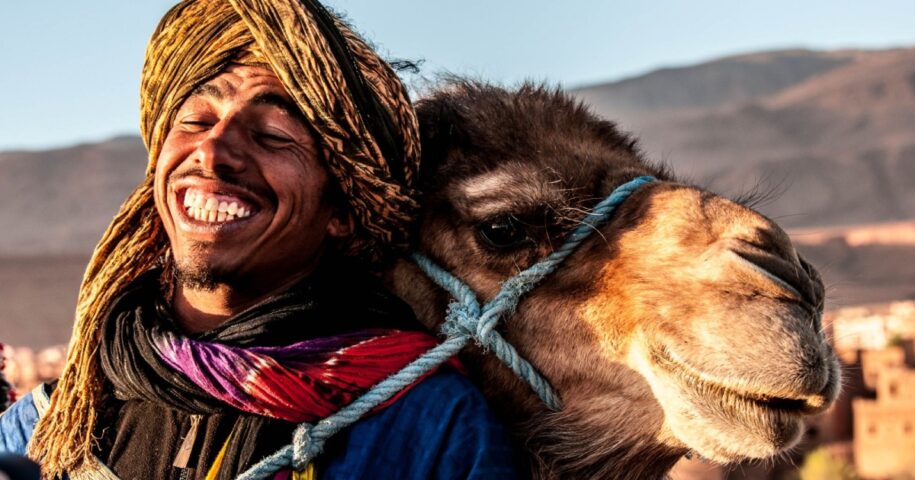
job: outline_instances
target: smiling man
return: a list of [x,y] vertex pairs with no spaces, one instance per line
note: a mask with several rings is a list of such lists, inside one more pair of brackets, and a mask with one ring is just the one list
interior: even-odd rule
[[[313,0],[187,0],[167,13],[150,41],[142,77],[141,128],[151,159],[145,179],[123,206],[96,249],[81,290],[67,365],[59,381],[36,389],[0,417],[0,453],[30,454],[49,478],[234,478],[290,441],[295,425],[328,417],[436,344],[435,338],[421,331],[406,304],[388,294],[368,271],[405,246],[416,205],[412,184],[419,160],[417,122],[404,89],[394,72],[350,29]],[[512,478],[512,448],[477,390],[451,366],[430,374],[332,440],[306,473],[324,478]]]
[[156,206],[170,241],[179,288],[173,307],[186,331],[208,331],[242,308],[294,285],[316,269],[329,244],[352,235],[354,226],[350,215],[331,182],[314,134],[277,77],[268,68],[230,64],[223,73],[197,88],[177,111],[173,125],[163,145],[155,173]]

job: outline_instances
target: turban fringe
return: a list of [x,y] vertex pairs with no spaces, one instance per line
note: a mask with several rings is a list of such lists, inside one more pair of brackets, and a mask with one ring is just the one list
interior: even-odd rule
[[168,252],[168,241],[154,205],[153,184],[156,162],[179,107],[195,88],[222,72],[230,63],[250,63],[251,57],[274,71],[315,131],[325,154],[325,164],[348,200],[357,224],[357,232],[346,247],[350,255],[376,261],[386,249],[406,246],[410,224],[417,210],[413,185],[419,162],[419,141],[417,121],[405,89],[391,68],[357,35],[313,0],[184,0],[168,11],[149,42],[141,82],[141,133],[150,155],[145,179],[127,199],[95,249],[81,286],[67,364],[52,397],[49,412],[40,420],[30,446],[30,455],[41,463],[47,479],[78,471],[91,456],[93,432],[105,385],[98,357],[101,323],[113,298]]

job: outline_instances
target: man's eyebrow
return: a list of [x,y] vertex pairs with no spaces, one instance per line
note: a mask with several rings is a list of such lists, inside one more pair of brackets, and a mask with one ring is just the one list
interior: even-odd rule
[[220,89],[217,85],[210,83],[206,83],[198,86],[191,92],[190,97],[195,97],[199,96],[210,97],[214,98],[218,100],[223,100],[226,96],[222,89]]
[[276,107],[282,110],[292,117],[305,121],[303,114],[297,105],[287,98],[279,94],[267,92],[256,95],[252,100],[252,104],[257,105],[267,105]]

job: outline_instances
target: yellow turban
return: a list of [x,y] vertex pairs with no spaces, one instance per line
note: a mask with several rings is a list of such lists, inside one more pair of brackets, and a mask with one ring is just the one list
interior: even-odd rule
[[51,400],[51,407],[38,424],[29,454],[41,463],[47,478],[78,470],[91,456],[93,430],[103,391],[103,379],[98,360],[99,331],[108,305],[120,292],[168,251],[168,242],[153,203],[153,174],[159,153],[178,109],[192,91],[233,63],[265,65],[274,71],[315,131],[325,154],[326,165],[348,200],[357,222],[357,232],[347,246],[349,254],[367,259],[378,259],[386,250],[404,246],[417,207],[413,185],[419,162],[419,142],[416,118],[404,88],[395,73],[363,40],[314,0],[183,0],[166,14],[149,42],[141,83],[141,132],[150,154],[146,177],[124,204],[94,252],[82,284],[67,364]]

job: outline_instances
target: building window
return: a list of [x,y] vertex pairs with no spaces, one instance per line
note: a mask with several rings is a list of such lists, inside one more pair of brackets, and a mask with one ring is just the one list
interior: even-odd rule
[[898,386],[896,382],[891,382],[889,386],[889,396],[893,398],[897,397],[898,391]]
[[870,435],[875,436],[877,433],[877,425],[874,423],[869,424],[869,425],[867,430]]

